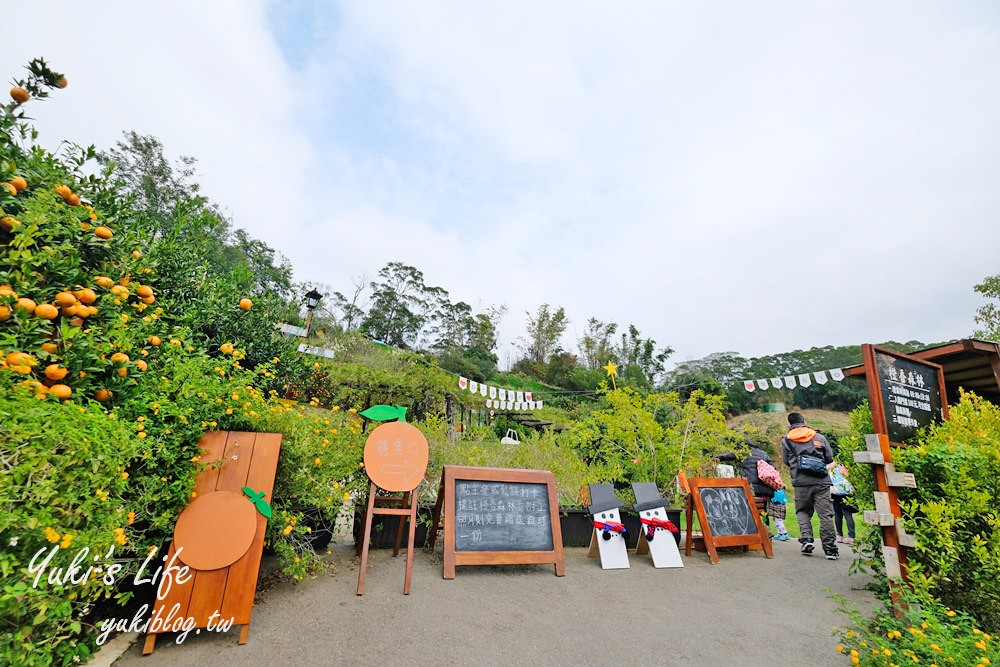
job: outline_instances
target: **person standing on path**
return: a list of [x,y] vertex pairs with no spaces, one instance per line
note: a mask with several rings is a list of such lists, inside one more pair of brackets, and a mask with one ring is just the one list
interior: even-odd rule
[[790,431],[782,440],[782,460],[790,467],[792,482],[795,492],[796,515],[800,529],[801,554],[810,555],[814,552],[812,517],[814,510],[820,521],[820,537],[826,558],[835,561],[839,556],[834,525],[831,492],[831,479],[826,466],[833,461],[833,450],[826,438],[807,425],[804,416],[796,411],[788,415]]
[[[744,478],[748,480],[755,495],[764,505],[767,516],[773,521],[777,534],[773,537],[780,541],[788,541],[790,538],[784,523],[786,515],[785,501],[778,502],[774,500],[777,489],[762,480],[758,473],[758,462],[763,461],[771,465],[771,460],[767,453],[747,438],[743,442],[748,448],[748,453],[743,459],[741,463]],[[739,457],[733,452],[728,452],[715,457],[720,461],[731,462],[739,461]],[[781,488],[785,487],[782,482]]]
[[[834,511],[835,526],[837,534],[837,542],[848,544],[853,544],[855,537],[855,524],[853,514],[857,512],[857,508],[853,504],[852,497],[854,493],[854,487],[848,479],[848,470],[837,460],[827,466],[832,481],[832,500]],[[846,522],[846,533],[843,527]]]

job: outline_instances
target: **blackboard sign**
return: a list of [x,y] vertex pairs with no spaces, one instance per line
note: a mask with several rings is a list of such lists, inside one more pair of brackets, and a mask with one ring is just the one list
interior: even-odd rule
[[553,563],[557,576],[564,576],[564,568],[555,479],[551,472],[532,470],[444,466],[441,487],[434,515],[431,548],[439,524],[444,527],[444,578],[453,579],[458,565],[532,564]]
[[455,550],[460,551],[552,551],[553,543],[547,488],[545,484],[535,483],[501,482],[469,480],[455,480]]
[[[719,562],[717,547],[760,545],[768,559],[773,555],[767,532],[757,511],[749,483],[745,479],[729,478],[692,478],[687,481],[690,489],[690,499],[698,516],[707,552],[713,565]],[[689,546],[692,538],[689,520],[687,539]]]
[[699,488],[700,499],[712,534],[717,537],[736,535],[756,534],[758,529],[753,517],[754,511],[747,501],[742,488],[731,487],[721,488]]
[[891,442],[902,444],[914,437],[919,429],[943,420],[941,369],[939,365],[921,361],[899,354],[876,348],[874,354],[877,381],[888,435]]

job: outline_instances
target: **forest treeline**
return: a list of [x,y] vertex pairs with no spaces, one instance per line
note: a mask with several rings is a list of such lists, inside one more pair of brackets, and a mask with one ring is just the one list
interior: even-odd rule
[[[419,353],[445,370],[482,382],[496,381],[505,374],[498,367],[497,345],[499,323],[510,314],[503,303],[476,310],[466,302],[453,299],[446,288],[428,284],[421,269],[399,261],[386,264],[372,277],[354,277],[349,287],[338,287],[314,281],[295,282],[291,263],[276,250],[233,225],[221,208],[200,194],[193,158],[183,157],[172,164],[165,156],[162,144],[155,138],[128,131],[113,149],[99,155],[118,188],[132,198],[132,207],[143,215],[146,234],[179,252],[170,257],[161,257],[160,270],[185,274],[193,286],[208,274],[250,284],[253,292],[269,301],[274,318],[293,323],[303,323],[303,294],[314,288],[324,295],[310,326],[311,333],[335,346],[338,338],[362,337]],[[544,303],[534,312],[524,313],[524,329],[514,342],[518,355],[508,372],[565,392],[557,402],[575,401],[608,380],[604,367],[610,360],[617,364],[616,384],[644,391],[675,390],[686,396],[697,389],[726,396],[728,412],[739,413],[761,408],[766,403],[782,402],[808,408],[853,409],[867,396],[864,383],[848,380],[788,389],[746,392],[743,379],[768,378],[851,366],[861,362],[861,345],[817,347],[761,357],[744,357],[735,352],[721,352],[666,368],[673,349],[642,332],[635,324],[608,322],[590,316],[579,339],[568,345],[564,342],[570,319],[563,307]],[[992,338],[998,334],[996,301],[1000,300],[1000,276],[992,276],[973,288],[991,301],[977,311],[978,335]],[[905,353],[928,346],[913,339],[907,342],[885,341],[882,345]],[[218,321],[201,315],[188,324],[209,334]],[[273,345],[260,340],[258,358],[266,358]],[[173,298],[183,303],[183,293]]]

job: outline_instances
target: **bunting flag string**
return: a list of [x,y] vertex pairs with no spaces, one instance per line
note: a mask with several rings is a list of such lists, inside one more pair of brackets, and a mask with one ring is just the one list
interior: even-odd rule
[[473,381],[463,376],[458,376],[458,385],[460,389],[467,390],[472,394],[477,394],[486,400],[486,407],[491,409],[520,411],[531,410],[540,410],[543,406],[543,401],[533,400],[532,392],[501,388]]
[[824,385],[830,380],[838,382],[843,381],[845,377],[842,369],[838,368],[802,373],[780,377],[753,379],[746,379],[742,381],[746,391],[751,392],[758,390],[764,391],[770,388],[777,389],[785,388],[794,390],[797,386],[805,388],[810,387],[814,381],[820,385]]

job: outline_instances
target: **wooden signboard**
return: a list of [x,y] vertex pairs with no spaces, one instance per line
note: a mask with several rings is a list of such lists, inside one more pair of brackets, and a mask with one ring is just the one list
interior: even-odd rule
[[[745,479],[727,478],[689,478],[688,482],[694,509],[697,513],[706,549],[713,565],[719,562],[717,547],[760,545],[767,558],[772,558],[773,554],[767,531],[757,511],[749,483]],[[692,538],[692,528],[689,520],[687,531],[687,540],[690,545]]]
[[875,480],[876,511],[864,513],[867,519],[882,527],[883,551],[891,595],[898,616],[902,613],[900,580],[906,580],[907,564],[905,545],[895,524],[902,518],[895,486],[915,486],[915,480],[897,472],[892,464],[892,445],[904,446],[922,427],[947,419],[948,413],[943,366],[869,344],[863,344],[862,349],[875,435],[866,438],[868,451],[855,453],[855,460],[871,463]]
[[[401,517],[393,556],[398,556],[404,523],[409,522],[409,529],[403,591],[407,596],[410,592],[413,564],[414,543],[418,501],[415,490],[423,478],[428,461],[429,452],[427,440],[419,429],[403,421],[383,423],[373,430],[366,441],[364,456],[365,469],[371,481],[364,518],[363,539],[359,552],[360,562],[357,595],[363,595],[373,519],[375,515],[395,515]],[[378,489],[402,494],[391,498],[378,497]]]
[[[177,604],[175,617],[188,618],[192,628],[215,628],[235,625],[242,626],[238,644],[246,643],[268,519],[255,506],[262,501],[271,502],[282,433],[216,432],[205,433],[200,442],[202,461],[208,464],[197,477],[195,487],[196,496],[177,519],[175,534],[164,562],[189,567],[194,576],[182,579],[178,577],[154,604],[153,616],[166,617]],[[156,633],[147,633],[142,654],[149,654],[155,649]],[[251,488],[260,499],[256,502],[244,494],[243,487]]]
[[904,445],[922,428],[934,423],[943,421],[947,416],[947,403],[942,398],[944,387],[943,366],[879,347],[866,345],[864,349],[867,375],[870,383],[869,391],[876,431],[887,434],[891,443]]
[[563,576],[565,572],[554,474],[548,471],[450,466],[445,466],[434,515],[430,546],[433,548],[438,526],[444,524],[444,579],[454,579],[458,565],[533,564],[554,563],[556,576]]

